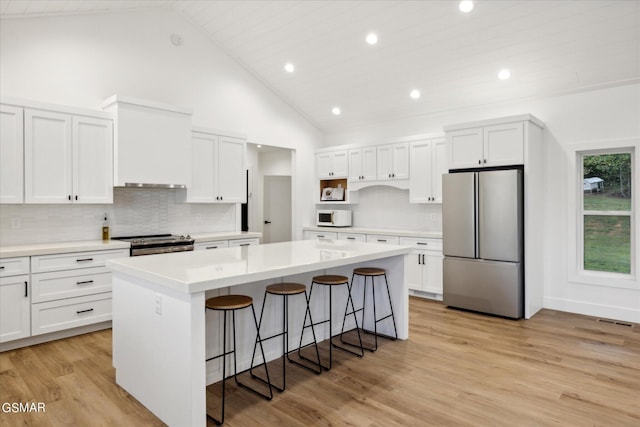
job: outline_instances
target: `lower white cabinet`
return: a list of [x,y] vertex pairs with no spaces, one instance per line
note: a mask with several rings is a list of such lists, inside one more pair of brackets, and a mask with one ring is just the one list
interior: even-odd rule
[[229,247],[237,247],[254,245],[258,245],[259,243],[259,238],[245,238],[243,239],[237,239],[229,240]]
[[214,241],[197,243],[197,241],[194,245],[194,250],[209,250],[229,247],[229,241],[227,240],[221,240],[217,241]]
[[366,234],[357,233],[353,233],[339,232],[338,235],[338,240],[343,240],[354,241],[365,242],[366,240]]
[[38,335],[91,324],[111,320],[112,311],[111,298],[111,292],[93,295],[50,301],[32,305],[32,335]]
[[30,336],[30,306],[29,257],[20,257],[0,260],[0,343],[14,340]]
[[303,238],[306,240],[317,239],[334,239],[334,240],[338,238],[338,233],[336,232],[315,231],[309,230],[305,230],[303,234]]
[[127,249],[41,255],[31,257],[31,278],[32,282],[31,313],[31,335],[38,335],[91,324],[111,320],[111,299],[112,277],[111,271],[106,267],[106,260],[130,256]]
[[442,239],[424,238],[416,238],[404,237],[400,239],[400,244],[414,247],[412,252],[409,256],[409,264],[407,270],[407,281],[409,289],[436,295],[436,299],[441,299],[443,283],[443,264]]

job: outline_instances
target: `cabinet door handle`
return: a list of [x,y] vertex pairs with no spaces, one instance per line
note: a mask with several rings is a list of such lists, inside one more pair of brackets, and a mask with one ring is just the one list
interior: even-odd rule
[[355,237],[347,237],[347,240],[355,240]]
[[204,248],[208,250],[209,249],[216,249],[219,247],[217,246],[207,246],[209,247]]
[[426,246],[429,244],[426,242],[417,242],[417,245],[421,245]]
[[322,235],[317,235],[317,238],[323,238],[326,236]]
[[78,312],[75,313],[79,314],[86,313],[94,311],[94,309],[92,308],[89,309],[76,311]]
[[421,262],[421,254],[416,255],[418,256],[418,263],[420,266]]
[[422,263],[424,266],[425,262],[425,256],[426,255],[422,254]]
[[0,270],[4,270],[5,268],[5,266],[0,266]]
[[479,165],[482,164],[481,160],[478,160],[478,163]]
[[395,173],[392,173],[392,178],[396,177],[395,176]]
[[68,200],[71,201],[72,200],[71,195],[68,195]]
[[83,285],[95,283],[94,282],[93,280],[88,280],[86,281],[80,281],[75,283],[78,285]]
[[483,163],[486,164],[487,162],[487,160],[485,159],[483,159]]
[[93,261],[93,258],[85,258],[81,259],[77,259],[76,262],[88,262]]
[[251,244],[249,243],[241,243],[243,244],[239,244],[239,246],[248,246]]
[[24,292],[25,290],[24,296],[25,298],[28,297],[28,282],[26,281],[24,281]]
[[75,196],[75,200],[77,201],[78,200],[78,196],[76,194]]
[[381,242],[384,243],[388,241],[385,239],[377,239],[378,242]]

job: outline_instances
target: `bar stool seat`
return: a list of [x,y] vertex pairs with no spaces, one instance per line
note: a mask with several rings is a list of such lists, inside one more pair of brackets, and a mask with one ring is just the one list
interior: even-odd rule
[[[360,276],[364,277],[363,294],[363,300],[362,307],[349,313],[345,310],[345,320],[347,315],[362,312],[362,330],[366,333],[374,335],[374,347],[363,347],[372,352],[376,351],[378,347],[378,335],[393,340],[397,340],[397,331],[389,287],[385,269],[374,267],[358,267],[353,270],[352,280],[349,286],[349,294],[352,291],[355,277]],[[384,277],[389,304],[390,314],[380,318],[377,317],[376,307],[375,286],[375,277]],[[365,317],[367,281],[367,277],[370,277],[371,290],[373,303],[373,331],[365,329],[364,325]],[[393,320],[394,336],[384,335],[377,332],[377,323],[389,318]],[[343,331],[344,329],[344,321],[343,323]]]
[[[359,352],[353,351],[343,346],[338,345],[333,342],[332,311],[332,289],[334,286],[345,285],[350,289],[348,277],[340,275],[319,275],[313,277],[309,294],[309,301],[313,291],[314,285],[325,285],[329,286],[329,319],[317,322],[306,325],[306,314],[303,324],[303,328],[312,327],[320,324],[329,323],[329,361],[328,365],[323,365],[318,358],[318,365],[327,371],[331,369],[332,365],[332,348],[335,347],[360,357],[364,357],[364,350],[362,343],[358,321],[355,312],[356,312],[352,298],[351,293],[347,290],[347,301],[345,311],[345,317],[343,320],[343,327],[340,335],[342,343],[360,350]],[[351,304],[353,317],[356,325],[355,330],[357,331],[359,344],[353,344],[342,340],[342,336],[345,332],[344,329],[349,303]],[[315,362],[305,358],[307,360],[314,363]]]
[[[227,355],[233,354],[234,369],[233,374],[234,379],[237,385],[251,391],[268,400],[271,400],[273,396],[272,387],[262,345],[260,339],[259,329],[252,298],[244,295],[224,295],[210,298],[205,301],[205,310],[222,311],[223,315],[223,352],[216,356],[205,359],[207,362],[222,357],[222,401],[221,418],[217,419],[207,413],[207,417],[219,425],[224,424],[225,410],[225,386],[227,377],[226,374],[226,363]],[[257,333],[257,339],[260,343],[266,376],[267,380],[265,382],[268,387],[268,395],[260,391],[240,382],[237,377],[236,336],[235,311],[250,308],[251,308]],[[232,315],[233,350],[227,351],[227,316],[230,311]]]
[[[307,294],[307,287],[303,284],[292,282],[284,282],[268,285],[265,289],[265,295],[263,301],[258,328],[261,329],[265,306],[267,301],[267,295],[279,296],[283,297],[282,332],[261,339],[260,343],[266,341],[282,336],[282,386],[271,385],[282,393],[286,387],[286,369],[285,358],[290,362],[318,374],[322,372],[321,368],[314,369],[289,357],[290,352],[296,351],[301,359],[310,360],[301,355],[301,349],[313,345],[315,349],[319,367],[320,361],[320,357],[315,332],[312,327],[313,341],[303,346],[302,344],[304,336],[305,327],[303,326],[299,344],[297,349],[289,351],[289,329],[288,300],[290,296],[304,294],[305,300],[305,323],[307,314],[311,323],[313,323],[309,306],[309,298]],[[251,365],[252,370],[258,344],[258,339],[256,339]],[[257,380],[264,381],[263,379],[253,374],[253,370],[252,374]]]

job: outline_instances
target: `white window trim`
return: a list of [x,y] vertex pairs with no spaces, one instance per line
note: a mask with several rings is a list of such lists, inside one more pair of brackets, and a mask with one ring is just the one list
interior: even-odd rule
[[568,265],[568,279],[572,282],[611,287],[631,289],[640,289],[638,270],[640,263],[640,255],[638,250],[640,246],[639,213],[640,209],[636,206],[632,206],[630,243],[631,257],[631,273],[627,274],[584,270],[582,263],[583,255],[583,235],[582,231],[583,217],[582,203],[583,199],[583,172],[579,158],[582,154],[599,154],[617,151],[632,153],[633,172],[632,183],[632,199],[637,206],[640,184],[640,139],[634,138],[632,139],[611,140],[571,144],[568,148],[567,186],[568,204],[568,224],[573,224],[568,231],[569,244]]

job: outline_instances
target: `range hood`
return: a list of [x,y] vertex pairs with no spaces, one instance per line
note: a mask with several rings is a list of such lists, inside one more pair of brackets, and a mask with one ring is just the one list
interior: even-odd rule
[[141,183],[134,183],[126,182],[124,185],[125,188],[133,188],[156,189],[185,189],[188,187],[184,184],[163,184]]
[[114,115],[114,187],[172,189],[183,189],[191,186],[192,145],[191,140],[192,123],[190,109],[119,95],[115,95],[103,102],[102,108]]

